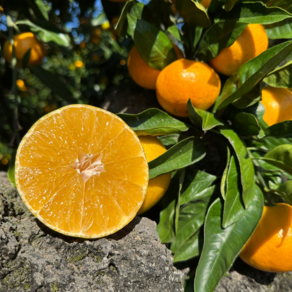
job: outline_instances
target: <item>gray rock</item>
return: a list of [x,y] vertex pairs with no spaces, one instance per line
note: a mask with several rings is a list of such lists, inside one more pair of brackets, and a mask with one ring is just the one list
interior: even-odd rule
[[176,291],[183,292],[184,273],[178,270],[173,266],[171,253],[165,246],[160,243],[156,230],[156,223],[146,218],[137,217],[122,230],[111,236],[97,240],[87,240],[64,236],[49,229],[39,221],[27,210],[17,192],[10,184],[6,178],[6,173],[0,172],[0,291],[36,291],[40,292],[51,291],[70,291],[87,292],[91,291],[110,292],[151,291],[155,292]]

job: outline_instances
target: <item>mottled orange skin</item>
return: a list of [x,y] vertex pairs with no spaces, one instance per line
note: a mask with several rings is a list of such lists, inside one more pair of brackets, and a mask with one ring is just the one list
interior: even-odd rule
[[[30,32],[27,32],[14,36],[15,56],[16,56],[17,62],[18,67],[22,67],[22,60],[26,52],[30,49],[31,49],[29,64],[34,65],[40,65],[45,55],[45,49],[43,43],[38,40],[34,35],[34,34]],[[7,40],[4,45],[4,48],[3,53],[6,60],[10,63],[12,58],[12,47],[9,40]]]
[[262,102],[265,108],[265,113],[263,117],[264,121],[270,126],[284,121],[292,119],[292,92],[285,88],[274,88],[269,86],[262,89]]
[[220,93],[221,87],[221,82],[219,77],[211,67],[204,63],[196,61],[184,59],[181,59],[176,61],[164,68],[158,77],[156,86],[157,88],[156,94],[160,104],[168,113],[181,117],[188,117],[187,107],[187,103],[190,98],[194,107],[205,110],[212,106]]
[[268,48],[268,39],[267,35],[263,26],[259,24],[249,24],[243,31],[237,40],[229,47],[222,50],[219,55],[210,61],[210,65],[218,72],[223,74],[229,76],[237,72],[238,70],[243,64],[259,55],[263,52]]
[[[129,54],[128,61],[128,67],[129,73],[133,80],[140,86],[147,89],[154,90],[156,89],[156,82],[159,74],[162,72],[151,67],[143,60],[136,47],[133,47]],[[179,59],[184,57],[182,51],[175,45],[173,45],[174,48],[178,58]]]
[[[167,174],[163,174],[149,180],[148,186],[144,202],[139,211],[136,215],[139,215],[145,212],[154,206],[163,196],[167,190],[169,186],[171,178],[171,174],[169,173]],[[155,159],[167,151],[164,145],[160,141],[157,137],[148,135],[146,136],[139,136],[139,139],[144,150],[147,162],[149,162]]]
[[240,257],[244,262],[257,269],[269,272],[273,272],[275,273],[292,271],[292,208],[290,205],[283,203],[279,203],[269,207],[265,206],[264,208],[262,217],[254,232],[246,244],[241,252]]

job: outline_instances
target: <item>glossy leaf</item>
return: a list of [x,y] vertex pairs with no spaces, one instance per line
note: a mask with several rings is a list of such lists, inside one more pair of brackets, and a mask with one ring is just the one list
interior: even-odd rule
[[202,140],[198,138],[190,137],[184,140],[183,140],[177,144],[172,147],[163,154],[154,160],[149,163],[149,179],[153,178],[161,174],[168,173],[186,167],[195,163],[201,160],[206,155],[206,151]]
[[181,35],[179,30],[177,26],[175,25],[171,25],[173,26],[168,27],[167,31],[179,41],[183,40],[181,39]]
[[264,158],[260,158],[256,159],[259,161],[263,160],[265,162],[270,164],[274,166],[280,170],[281,170],[291,175],[292,175],[292,168],[281,161],[275,159],[269,158],[262,157]]
[[260,83],[257,83],[252,89],[252,90],[244,94],[244,95],[237,99],[233,102],[232,103],[236,108],[241,109],[245,109],[254,105],[258,103],[261,99],[261,88]]
[[292,181],[290,180],[288,181],[287,181],[279,186],[278,190],[282,193],[284,198],[287,202],[288,203],[291,205],[292,205]]
[[128,26],[128,22],[127,15],[130,11],[134,4],[138,2],[134,0],[129,0],[131,1],[127,1],[124,6],[118,21],[116,25],[116,29],[119,35],[119,36],[123,37],[126,35]]
[[168,134],[170,135],[166,135],[158,137],[159,139],[166,148],[170,148],[170,147],[187,138],[187,135],[183,134]]
[[187,23],[185,23],[182,28],[182,33],[183,31],[182,37],[182,41],[186,50],[189,53],[187,54],[191,56],[195,55],[195,52],[198,44],[200,40],[202,35],[203,29],[202,27],[194,26],[191,25]]
[[264,26],[269,39],[291,39],[292,37],[292,18],[289,18],[282,21],[275,23]]
[[137,135],[152,135],[154,136],[170,134],[184,132],[188,130],[188,126],[184,123],[172,117],[163,111],[154,108],[150,108],[138,114],[116,114],[121,118],[134,130]]
[[281,145],[276,147],[270,151],[265,155],[265,158],[272,159],[279,161],[292,168],[292,145],[288,144],[284,145]]
[[240,35],[245,28],[247,27],[248,23],[232,22],[226,22],[222,21],[212,25],[205,33],[200,43],[198,48],[197,57],[201,60],[207,62],[219,55],[220,52],[224,49],[231,46]]
[[224,10],[228,12],[229,11],[232,9],[238,0],[223,0],[224,4],[223,6]]
[[276,8],[267,7],[263,4],[259,2],[249,2],[243,3],[237,5],[233,8],[231,13],[229,12],[222,12],[219,16],[215,18],[215,22],[224,21],[235,21],[244,23],[255,24],[255,23],[260,24],[269,24],[273,23],[278,22],[291,17],[289,13],[283,10]]
[[281,8],[281,9],[286,11],[292,14],[292,3],[288,0],[257,0],[255,1],[260,1],[266,5],[268,7],[272,7]]
[[198,267],[196,272],[194,288],[195,292],[213,292],[222,277],[229,269],[240,252],[240,251],[251,235],[256,227],[261,217],[264,201],[263,196],[260,190],[257,186],[254,186],[254,195],[240,219],[235,223],[226,228],[222,228],[221,223],[221,216],[223,209],[223,205],[219,198],[211,205],[207,214],[204,231],[205,240]]
[[186,175],[181,193],[180,204],[183,205],[188,203],[191,201],[196,199],[201,196],[206,189],[211,186],[214,181],[216,180],[216,176],[209,174],[205,172],[196,170],[194,171],[187,170]]
[[157,227],[157,231],[159,236],[162,243],[167,243],[172,241],[175,236],[175,231],[174,229],[175,225],[174,221],[175,217],[175,210],[178,199],[179,193],[179,188],[180,172],[177,172],[171,180],[170,185],[166,193],[161,200],[162,210],[160,213],[160,218],[159,223]]
[[221,109],[225,107],[239,98],[246,94],[253,89],[255,85],[259,83],[264,77],[287,57],[290,53],[292,49],[292,42],[289,41],[273,47],[265,51],[261,54],[255,58],[247,62],[239,68],[238,72],[230,77],[230,80],[225,85],[221,94],[217,100],[214,109],[217,110]]
[[56,94],[57,94],[66,100],[72,95],[71,91],[67,88],[66,84],[61,81],[57,75],[45,69],[40,66],[30,66],[30,69],[33,74],[44,84],[48,87]]
[[182,205],[181,206],[179,213],[178,227],[175,239],[173,240],[170,248],[172,252],[176,252],[180,248],[184,242],[188,239],[203,225],[207,211],[210,201],[215,189],[215,185],[204,190],[200,195],[196,195],[194,199],[186,204]]
[[283,121],[285,122],[278,123],[267,128],[265,131],[266,136],[270,136],[280,138],[292,138],[292,121]]
[[11,154],[11,158],[9,162],[9,166],[7,174],[9,180],[14,187],[16,187],[15,178],[15,165],[16,151],[13,151],[12,156]]
[[[244,136],[256,136],[260,134],[261,132],[261,128],[255,116],[249,113],[243,112],[239,112],[235,117],[233,122],[234,122],[233,126],[236,132]],[[264,135],[262,131],[262,136]]]
[[240,171],[239,166],[238,168],[236,160],[233,155],[231,157],[230,164],[227,176],[226,185],[226,197],[224,206],[223,219],[223,229],[234,223],[244,214],[245,208],[241,196]]
[[242,193],[243,199],[245,206],[250,199],[249,198],[253,196],[254,176],[254,169],[253,164],[250,158],[247,157],[247,151],[244,144],[243,143],[237,133],[230,129],[220,129],[220,133],[228,140],[235,151],[235,154],[239,163],[240,169],[240,177],[242,188]]
[[181,0],[176,2],[176,8],[180,16],[183,17],[184,21],[189,24],[194,26],[207,27],[211,25],[211,22],[204,6],[197,2],[192,0]]
[[226,197],[226,187],[227,177],[229,169],[231,156],[230,150],[228,146],[226,144],[226,154],[227,152],[226,159],[226,165],[222,175],[220,186],[220,191],[222,196],[225,201]]
[[263,80],[264,82],[273,87],[286,88],[291,88],[292,86],[292,61],[291,61],[286,64],[285,65],[278,68],[277,68],[269,74]]
[[48,12],[47,8],[42,0],[36,0],[34,1],[37,6],[39,11],[43,17],[44,19],[48,21],[49,19]]
[[179,262],[186,261],[195,257],[199,255],[201,250],[201,244],[200,244],[202,240],[200,240],[200,236],[201,232],[199,231],[202,229],[200,229],[183,243],[179,249],[178,249],[174,255],[173,260],[174,263]]
[[158,70],[161,70],[168,65],[177,59],[175,51],[170,41],[165,33],[149,23],[141,19],[136,18],[130,14],[128,14],[128,33],[133,39],[136,47],[139,53],[145,62],[150,66]]
[[200,109],[194,108],[190,99],[188,100],[187,106],[189,117],[192,123],[196,126],[200,128],[204,131],[207,131],[224,124],[211,113],[207,111]]
[[15,24],[20,25],[28,25],[33,32],[36,33],[38,38],[43,42],[53,42],[60,46],[69,47],[71,42],[69,36],[66,34],[62,32],[55,26],[51,23],[38,21],[37,24],[32,22],[28,20],[20,20]]

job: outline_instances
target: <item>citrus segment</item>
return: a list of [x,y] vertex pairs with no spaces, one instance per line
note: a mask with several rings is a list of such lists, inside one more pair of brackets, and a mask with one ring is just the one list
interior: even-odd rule
[[97,238],[116,232],[132,220],[140,208],[144,200],[148,182],[148,165],[141,145],[137,136],[120,118],[106,111],[89,106],[71,105],[60,109],[47,115],[38,121],[26,135],[22,141],[17,152],[16,163],[16,184],[23,201],[35,216],[50,228],[67,235],[89,238]]
[[265,108],[265,112],[263,118],[266,123],[270,126],[284,121],[292,119],[292,92],[285,88],[275,88],[268,86],[262,89],[262,102]]
[[292,208],[290,205],[283,203],[278,203],[273,206],[265,206],[259,223],[254,232],[244,247],[239,257],[248,264],[255,268],[269,272],[276,272],[274,273],[292,271],[292,254],[291,250],[292,242]]

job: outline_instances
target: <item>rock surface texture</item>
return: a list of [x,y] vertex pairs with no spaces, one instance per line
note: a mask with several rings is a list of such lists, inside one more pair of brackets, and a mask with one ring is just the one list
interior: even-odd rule
[[31,215],[23,203],[16,190],[10,184],[6,177],[6,173],[0,172],[0,292],[15,291],[36,291],[41,292],[50,291],[54,292],[69,291],[88,292],[92,291],[109,292],[120,292],[141,291],[150,292],[183,291],[184,274],[173,266],[171,253],[165,246],[160,243],[156,230],[156,223],[148,219],[137,217],[126,227],[114,235],[98,240],[87,240],[63,236],[49,229]]

